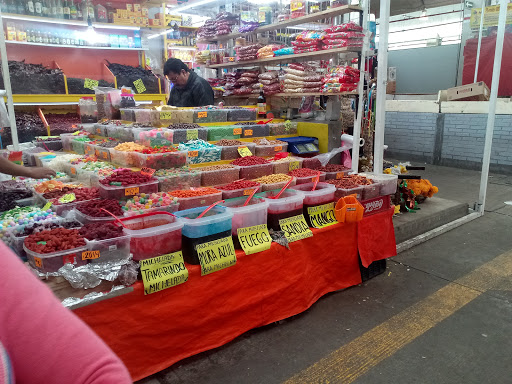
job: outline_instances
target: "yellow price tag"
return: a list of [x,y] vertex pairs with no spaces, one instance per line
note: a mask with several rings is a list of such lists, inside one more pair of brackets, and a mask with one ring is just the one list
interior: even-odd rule
[[296,216],[279,220],[280,227],[283,232],[289,243],[310,237],[314,236],[307,224],[303,215],[302,214]]
[[243,147],[238,147],[238,151],[241,157],[243,157],[252,156],[252,152],[245,146],[241,146]]
[[61,203],[68,203],[72,202],[76,200],[76,197],[74,193],[69,193],[64,195],[60,198],[57,200]]
[[234,128],[233,131],[233,135],[241,135],[242,133],[242,128]]
[[86,78],[85,79],[84,84],[84,88],[94,90],[99,85],[99,81]]
[[197,150],[195,151],[189,151],[188,153],[188,157],[198,157],[198,152]]
[[344,176],[344,172],[338,172],[336,175],[336,179],[342,179]]
[[309,217],[312,227],[317,228],[323,228],[337,223],[334,212],[334,203],[329,203],[327,204],[321,205],[307,208],[308,213]]
[[100,251],[98,250],[94,250],[96,251],[84,251],[82,254],[82,260],[89,260],[96,259],[100,257]]
[[142,79],[138,79],[133,82],[133,83],[138,93],[144,93],[142,92],[146,91],[146,87],[144,85],[142,81]]
[[197,245],[196,248],[201,267],[201,275],[203,276],[232,266],[236,264],[236,255],[233,243],[232,237],[230,236],[224,238]]
[[155,172],[157,170],[146,167],[142,167],[140,173],[152,177]]
[[139,187],[132,187],[130,188],[125,188],[125,196],[131,196],[135,195],[139,193]]
[[43,267],[42,259],[38,257],[34,257],[34,262],[36,267],[41,268]]
[[207,112],[205,111],[201,112],[198,112],[198,118],[206,118],[207,116]]
[[188,280],[189,273],[184,263],[182,251],[142,260],[140,262],[140,267],[144,288],[144,294],[149,294],[161,291],[168,288],[184,283]]
[[42,210],[45,211],[46,211],[51,208],[52,204],[52,202],[50,201],[48,202],[44,205],[44,206]]
[[277,152],[282,150],[282,146],[276,146],[275,148],[274,146],[274,151],[276,151]]
[[241,245],[246,255],[248,255],[264,251],[270,249],[272,241],[267,228],[266,223],[261,225],[253,226],[252,227],[240,228],[237,231],[238,238]]
[[300,166],[300,162],[298,161],[291,161],[289,164],[289,171],[292,171],[299,168]]
[[196,129],[190,129],[186,131],[186,136],[187,140],[197,140],[198,138],[198,130]]
[[72,136],[76,136],[80,134],[80,131],[74,131],[76,132],[72,133]]
[[161,111],[160,114],[160,120],[171,120],[172,116],[172,112],[166,111]]
[[248,129],[244,131],[244,135],[247,136],[251,136],[253,135],[253,131],[252,129]]

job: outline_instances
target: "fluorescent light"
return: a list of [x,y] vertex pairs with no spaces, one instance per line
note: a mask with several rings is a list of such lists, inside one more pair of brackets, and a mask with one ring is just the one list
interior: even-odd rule
[[153,39],[160,36],[167,34],[167,33],[172,30],[165,30],[165,31],[155,34],[148,36],[148,39]]
[[193,47],[187,47],[175,46],[173,47],[168,47],[168,49],[175,50],[188,50],[193,51],[197,49]]
[[138,26],[129,26],[112,24],[112,25],[99,24],[93,23],[93,27],[95,28],[104,29],[115,29],[134,30],[140,30],[140,27]]
[[56,24],[69,25],[87,27],[87,23],[82,21],[69,21],[58,19],[53,19],[35,18],[19,16],[7,15],[3,15],[3,18],[8,19],[20,20],[27,21],[35,22],[50,23]]
[[191,3],[187,3],[186,5],[175,7],[177,8],[172,8],[173,13],[177,12],[181,12],[188,9],[194,8],[198,6],[205,5],[217,1],[215,0],[198,0],[200,1],[195,1]]

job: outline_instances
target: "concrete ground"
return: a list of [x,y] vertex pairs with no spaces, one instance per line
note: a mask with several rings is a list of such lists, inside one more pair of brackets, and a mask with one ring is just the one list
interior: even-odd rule
[[[389,260],[386,272],[358,286],[324,296],[307,311],[292,318],[248,332],[227,345],[184,360],[165,370],[139,382],[139,384],[207,384],[275,384],[279,383],[368,384],[512,383],[512,367],[509,363],[512,355],[512,278],[512,208],[503,203],[512,199],[512,177],[493,175],[489,187],[486,215],[407,251]],[[419,173],[440,188],[439,197],[473,205],[478,196],[479,172],[427,165],[427,170]]]

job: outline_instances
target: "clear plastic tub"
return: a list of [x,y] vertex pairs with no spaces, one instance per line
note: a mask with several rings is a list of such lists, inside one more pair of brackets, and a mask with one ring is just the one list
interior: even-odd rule
[[274,157],[276,153],[283,152],[287,152],[288,143],[283,143],[283,144],[267,145],[256,145],[255,150],[255,155],[261,157]]
[[[301,158],[292,157],[288,157],[287,156],[286,161],[272,162],[273,166],[273,173],[276,174],[282,173],[283,174],[288,174],[291,170],[295,169],[302,168],[303,159]],[[290,165],[294,165],[291,168]]]
[[75,140],[76,138],[71,141],[72,150],[78,154],[84,155],[85,153],[85,144],[88,142],[84,141],[81,141]]
[[194,110],[193,123],[204,123],[223,122],[227,122],[228,111],[221,109],[200,109],[198,110]]
[[360,187],[350,189],[346,189],[336,188],[335,196],[335,200],[339,200],[342,196],[343,197],[355,194],[357,199],[358,200],[362,200],[363,186],[358,186]]
[[239,109],[227,109],[227,121],[249,121],[256,120],[257,118],[257,109],[255,108],[243,108]]
[[363,185],[362,200],[369,200],[377,197],[380,196],[381,183],[374,183],[373,184],[367,185]]
[[201,172],[192,172],[190,173],[182,173],[172,176],[156,176],[159,181],[159,192],[166,192],[183,189],[196,188],[201,186]]
[[228,184],[239,179],[240,167],[236,166],[232,168],[224,168],[215,170],[207,171],[201,171],[201,186],[212,186],[219,185]]
[[[280,190],[287,184],[289,180],[287,181],[283,181],[274,183],[262,184],[262,191],[266,192],[267,191],[276,190]],[[295,186],[296,184],[296,180],[293,176],[293,179],[289,187]]]
[[138,215],[139,215],[156,212],[165,212],[174,213],[178,211],[179,209],[179,203],[175,203],[167,206],[157,207],[147,209],[143,209],[135,211],[125,211],[123,216],[126,217],[132,217]]
[[[63,204],[52,204],[51,209],[55,212],[60,216],[64,216],[65,213],[70,211],[72,210],[81,204],[95,200],[99,200],[99,198],[95,199],[81,201],[77,201]],[[43,198],[44,201],[42,205],[44,206],[48,200],[47,200]]]
[[238,240],[237,234],[239,228],[245,228],[258,225],[262,225],[267,223],[268,208],[269,204],[265,199],[261,198],[253,197],[247,206],[243,206],[247,198],[235,198],[227,200],[219,205],[226,207],[233,213],[232,224],[232,232],[234,244],[236,248],[240,249],[242,248]]
[[85,143],[84,148],[85,155],[87,155],[91,156],[95,154],[94,151],[94,144],[90,144],[93,142],[89,143]]
[[73,151],[73,148],[71,142],[76,138],[82,137],[86,137],[89,135],[74,135],[71,133],[60,134],[62,140],[63,148],[64,151],[68,151],[69,152]]
[[136,122],[141,124],[150,125],[151,125],[152,121],[152,110],[148,109],[136,109],[134,110],[135,118]]
[[182,247],[182,234],[183,222],[176,219],[173,215],[155,212],[149,214],[133,216],[128,218],[122,218],[121,220],[127,228],[123,229],[131,237],[130,244],[130,249],[133,256],[133,260],[137,261],[179,251]]
[[92,223],[104,223],[113,222],[115,219],[111,216],[110,215],[105,217],[95,217],[87,215],[80,211],[75,207],[72,214],[73,214],[76,219],[84,225]]
[[[26,248],[25,244],[23,244],[23,248],[27,255],[27,258],[31,266],[37,270],[43,273],[57,272],[64,264],[70,263],[77,267],[87,264],[87,260],[82,260],[82,253],[87,250],[86,246],[76,248],[67,250],[50,253],[42,254],[32,251]],[[36,262],[36,258],[38,258],[39,262]]]
[[139,168],[146,167],[157,170],[160,169],[174,168],[181,167],[185,165],[187,161],[187,151],[175,151],[177,152],[172,152],[149,154],[145,154],[137,152],[133,152],[134,166]]
[[246,196],[246,198],[251,194],[254,189],[258,189],[257,190],[256,194],[262,191],[262,185],[258,185],[260,186],[256,186],[236,189],[230,190],[223,190],[219,188],[223,187],[221,186],[216,187],[218,188],[222,191],[222,199],[226,200],[227,199],[231,199],[239,197]]
[[78,125],[78,128],[91,134],[96,134],[95,129],[95,123],[84,123]]
[[136,152],[121,151],[116,150],[113,148],[109,148],[111,162],[124,167],[135,167],[138,161],[138,157]]
[[222,206],[215,206],[201,218],[196,218],[206,209],[203,207],[179,211],[175,214],[183,225],[182,236],[183,234],[183,246],[182,248],[184,259],[187,263],[199,265],[199,261],[195,246],[201,244],[222,238],[231,236],[233,213]]
[[197,150],[192,150],[188,151],[187,156],[187,164],[193,164],[208,163],[220,160],[220,155],[222,150],[219,146],[214,148],[204,148]]
[[202,207],[208,206],[218,201],[222,200],[222,192],[221,191],[206,195],[192,197],[184,198],[178,198],[178,202],[181,210],[185,210],[193,208]]
[[169,146],[173,144],[173,130],[164,128],[155,128],[151,130],[147,130],[146,128],[133,128],[132,132],[133,132],[134,139],[136,142],[149,147],[158,146]]
[[240,175],[239,175],[241,179],[249,179],[249,180],[258,178],[264,176],[271,175],[273,172],[273,166],[271,162],[267,164],[260,164],[248,166],[241,166],[240,169]]
[[326,174],[326,180],[337,179],[342,179],[350,170],[346,169],[348,170],[343,171],[331,172],[325,172]]
[[370,173],[361,173],[360,175],[371,179],[375,182],[381,184],[381,188],[380,193],[382,196],[391,195],[395,194],[397,189],[397,184],[398,176],[391,174],[380,174],[378,175]]
[[108,136],[107,131],[107,125],[101,124],[99,123],[94,125],[94,134],[98,136],[102,136],[104,137]]
[[110,137],[115,138],[122,142],[130,142],[134,141],[133,128],[122,125],[108,125],[107,128],[107,135]]
[[292,189],[286,189],[281,195],[279,199],[272,199],[272,197],[278,194],[280,190],[267,191],[256,195],[256,197],[262,197],[269,203],[268,212],[268,219],[267,221],[269,228],[276,230],[280,230],[279,220],[303,214],[303,206],[304,194],[300,191]]
[[133,108],[121,108],[120,111],[121,120],[126,121],[134,122],[135,120],[135,113]]
[[255,125],[251,125],[243,126],[242,138],[264,137],[270,135],[270,129],[267,124],[253,124]]
[[59,151],[63,149],[63,145],[62,140],[46,140],[38,141],[36,140],[32,143],[36,146],[42,148],[46,150],[55,151]]
[[244,143],[244,144],[231,146],[220,146],[218,147],[222,148],[221,156],[221,160],[229,160],[236,159],[240,157],[240,155],[238,151],[238,148],[246,146],[251,152],[253,155],[255,152],[256,143]]
[[86,239],[86,246],[89,251],[100,251],[100,256],[99,258],[88,260],[92,263],[97,263],[117,261],[128,259],[130,255],[130,236],[126,234],[126,230],[124,230],[125,235],[118,237],[109,239],[101,240],[92,240],[90,241]]
[[308,184],[303,184],[292,187],[292,189],[301,191],[305,194],[304,200],[303,213],[306,220],[308,226],[312,226],[309,216],[308,208],[323,205],[334,202],[334,196],[336,191],[336,187],[334,185],[326,183],[318,183],[314,192],[312,190],[314,183],[306,183]]
[[[303,177],[296,177],[297,181],[297,185],[309,183],[314,182],[316,178],[316,176],[307,176]],[[319,182],[323,182],[326,180],[326,176],[325,172],[321,172],[320,170],[320,173]]]
[[206,141],[208,140],[208,128],[195,128],[193,129],[172,129],[173,133],[173,143],[175,144],[184,143],[190,140],[200,139]]
[[194,110],[190,109],[186,109],[182,110],[179,110],[176,112],[177,116],[178,122],[183,123],[193,123],[194,121]]
[[208,126],[208,141],[217,141],[223,139],[236,140],[240,138],[242,131],[242,127],[237,125],[225,125],[221,126]]
[[144,193],[149,194],[158,192],[158,186],[159,182],[157,178],[153,178],[149,182],[124,186],[118,186],[99,184],[99,189],[100,197],[105,199],[124,200],[130,198],[130,197],[140,193]]
[[95,156],[99,159],[104,161],[109,162],[111,161],[110,148],[102,147],[97,145],[93,145],[94,151]]

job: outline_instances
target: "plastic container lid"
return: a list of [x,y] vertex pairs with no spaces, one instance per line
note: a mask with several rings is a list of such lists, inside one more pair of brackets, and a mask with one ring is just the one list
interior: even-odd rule
[[184,225],[182,232],[183,236],[191,238],[198,238],[230,230],[231,232],[233,213],[222,206],[215,206],[200,219],[196,219],[207,207],[199,207],[177,212],[176,215]]
[[[183,222],[179,220],[175,217],[169,214],[158,214],[158,211],[149,214],[130,217],[119,219],[128,227],[123,230],[132,237],[148,237],[157,236],[163,233],[171,232],[183,228]],[[146,224],[156,220],[168,222],[164,224],[148,228],[136,229],[135,228],[142,223]],[[131,225],[132,229],[129,229]]]
[[274,213],[284,212],[292,210],[293,206],[294,206],[300,203],[302,205],[305,196],[303,192],[298,190],[290,189],[286,189],[281,195],[279,199],[270,198],[278,194],[280,190],[273,190],[254,195],[257,197],[263,197],[269,204],[269,211],[272,211]]

